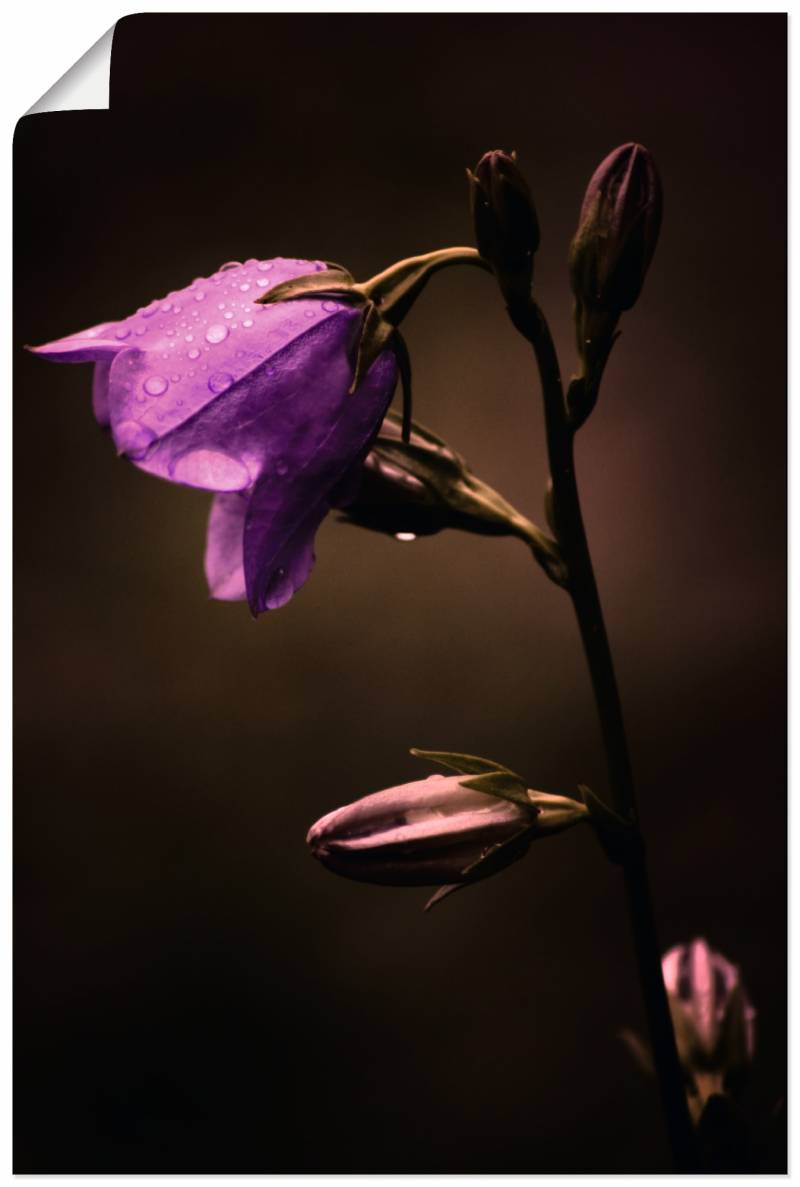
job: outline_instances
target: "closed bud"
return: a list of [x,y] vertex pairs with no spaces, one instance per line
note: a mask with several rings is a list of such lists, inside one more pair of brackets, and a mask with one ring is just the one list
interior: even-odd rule
[[721,1094],[736,1094],[755,1049],[755,1010],[750,1004],[742,984],[739,969],[719,953],[712,951],[703,938],[669,949],[663,958],[662,971],[669,999],[679,1057],[687,1079],[688,1100],[693,1119],[698,1122],[710,1097]]
[[408,443],[402,440],[402,420],[396,413],[388,413],[358,476],[339,497],[337,504],[347,522],[406,540],[434,534],[448,527],[486,535],[518,535],[530,543],[533,526],[494,490],[475,476],[461,457],[433,433],[413,422]]
[[529,187],[516,162],[515,154],[496,149],[483,155],[473,173],[468,172],[473,220],[478,251],[494,270],[507,301],[528,301],[532,281],[533,257],[539,246],[540,233],[537,215]]
[[438,775],[371,794],[323,817],[310,830],[306,839],[314,856],[331,871],[359,881],[396,886],[436,886],[447,888],[433,896],[437,901],[451,890],[497,872],[523,856],[535,838],[564,829],[586,817],[584,805],[565,797],[527,790],[517,777],[492,763],[493,770],[466,780],[463,774]]
[[579,305],[589,312],[616,315],[632,307],[638,297],[657,243],[662,213],[662,193],[660,179],[651,154],[641,145],[630,143],[616,148],[597,168],[588,185],[581,209],[578,228],[571,246],[569,261],[571,286]]

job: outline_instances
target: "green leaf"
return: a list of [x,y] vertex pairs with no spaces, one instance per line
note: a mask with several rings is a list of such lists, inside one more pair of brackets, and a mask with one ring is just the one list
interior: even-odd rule
[[528,809],[534,817],[539,814],[539,809],[532,804],[524,783],[519,776],[507,771],[492,771],[461,781],[461,786],[498,798],[504,799],[515,803]]
[[489,772],[499,772],[512,775],[521,782],[523,781],[506,767],[493,761],[476,756],[453,752],[440,752],[411,748],[410,753],[416,757],[426,759],[462,774],[473,774],[477,775]]

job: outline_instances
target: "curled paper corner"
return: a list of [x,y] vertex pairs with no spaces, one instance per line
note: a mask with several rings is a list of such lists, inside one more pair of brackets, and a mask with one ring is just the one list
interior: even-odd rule
[[112,25],[104,35],[87,50],[27,111],[26,115],[55,111],[100,109],[109,110],[109,95],[111,52],[115,25]]

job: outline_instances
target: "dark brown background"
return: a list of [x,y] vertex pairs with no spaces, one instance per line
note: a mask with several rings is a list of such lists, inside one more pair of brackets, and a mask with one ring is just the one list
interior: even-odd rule
[[[515,147],[534,187],[543,231],[536,283],[568,371],[573,362],[565,257],[587,176],[615,144],[637,138],[655,152],[666,190],[663,237],[640,304],[625,320],[598,409],[580,436],[578,462],[586,516],[623,692],[664,946],[701,934],[741,965],[759,1014],[759,1051],[746,1108],[762,1121],[785,1090],[785,19],[780,16],[177,16],[128,17],[116,27],[111,111],[25,117],[16,134],[16,1110],[18,1171],[649,1171],[668,1167],[654,1087],[633,1067],[615,1032],[644,1025],[619,877],[581,830],[534,848],[528,860],[423,916],[425,892],[373,888],[333,878],[308,857],[303,836],[315,817],[363,793],[429,773],[406,754],[409,746],[464,749],[500,759],[551,791],[606,779],[589,685],[568,600],[537,571],[520,543],[448,534],[408,546],[328,520],[318,537],[318,570],[290,607],[253,622],[245,606],[208,601],[201,570],[208,496],[155,481],[120,462],[91,419],[89,367],[53,367],[20,349],[125,313],[230,259],[282,254],[337,259],[363,278],[405,255],[471,239],[463,170],[489,147]],[[545,472],[541,410],[529,359],[486,275],[466,270],[438,277],[405,324],[416,373],[417,415],[467,456],[479,473],[538,519]],[[785,1165],[779,1132],[766,1165]]]

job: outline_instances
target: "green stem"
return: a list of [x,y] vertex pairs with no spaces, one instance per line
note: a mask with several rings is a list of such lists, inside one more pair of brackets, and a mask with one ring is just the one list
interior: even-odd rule
[[398,326],[413,304],[432,275],[446,267],[462,264],[476,266],[491,272],[490,267],[474,248],[464,247],[452,247],[401,260],[363,283],[352,286],[352,290],[374,303],[380,310],[382,317],[393,325]]
[[[591,677],[606,754],[614,809],[634,825],[639,839],[632,772],[619,693],[580,506],[574,463],[574,434],[567,417],[557,356],[546,320],[537,305],[532,301],[508,307],[513,324],[533,346],[543,391],[548,455],[552,481],[553,511],[557,539],[569,571],[567,588],[572,599]],[[676,1171],[688,1173],[698,1170],[696,1142],[687,1105],[683,1074],[679,1061],[661,966],[661,949],[658,941],[643,844],[630,845],[622,864],[637,963],[664,1112]]]

